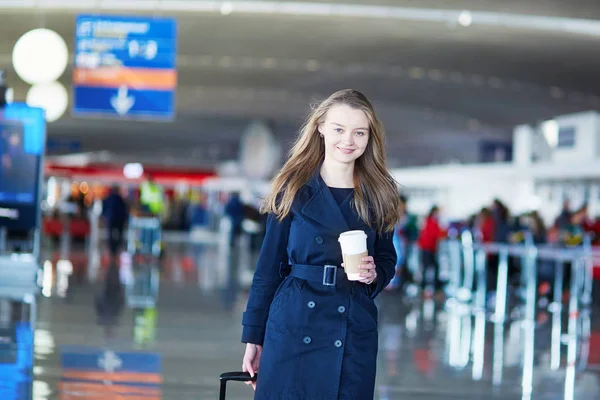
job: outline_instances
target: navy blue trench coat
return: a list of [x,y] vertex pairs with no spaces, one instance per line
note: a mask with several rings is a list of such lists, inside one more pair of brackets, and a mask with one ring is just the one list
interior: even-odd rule
[[[290,214],[281,222],[272,215],[268,216],[267,230],[243,319],[242,342],[263,345],[255,400],[331,400],[346,399],[367,400],[373,398],[376,372],[376,361],[378,348],[377,311],[374,299],[390,281],[395,272],[396,256],[391,233],[378,234],[360,219],[352,205],[352,193],[339,205],[317,172],[310,181],[298,192]],[[303,279],[294,275],[294,269],[320,273],[325,265],[341,266],[342,258],[338,238],[341,232],[358,229],[367,232],[368,252],[374,257],[378,279],[371,285],[348,281],[339,267],[335,285],[327,286],[317,279]],[[327,283],[331,283],[331,269],[328,269]]]

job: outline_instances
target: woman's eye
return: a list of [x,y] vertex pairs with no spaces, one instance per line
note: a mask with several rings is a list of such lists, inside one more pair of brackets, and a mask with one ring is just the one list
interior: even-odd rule
[[365,134],[365,132],[361,131],[357,131],[356,134],[360,136],[364,136]]
[[344,131],[340,128],[335,128],[335,132],[341,133]]

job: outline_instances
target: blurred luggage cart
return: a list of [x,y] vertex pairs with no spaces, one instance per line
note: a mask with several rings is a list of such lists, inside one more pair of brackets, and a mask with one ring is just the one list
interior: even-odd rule
[[151,217],[130,217],[127,235],[127,254],[129,261],[128,267],[131,269],[131,279],[127,280],[126,291],[127,304],[130,308],[139,309],[154,308],[158,299],[159,285],[159,276],[160,260],[162,245],[162,234],[161,225],[159,219]]
[[162,230],[160,221],[158,218],[150,217],[131,217],[129,221],[127,236],[127,251],[133,255],[140,255],[148,257],[153,257],[157,259],[160,257],[162,242]]

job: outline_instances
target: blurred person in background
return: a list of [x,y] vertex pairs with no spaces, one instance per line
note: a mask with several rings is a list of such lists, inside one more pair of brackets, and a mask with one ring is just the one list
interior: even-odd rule
[[563,225],[560,229],[561,238],[565,245],[570,246],[576,246],[582,244],[585,235],[589,232],[593,232],[593,223],[588,216],[588,208],[587,204],[583,204],[580,208],[572,213],[569,224]]
[[484,207],[476,218],[475,225],[475,231],[477,232],[478,240],[483,243],[490,243],[494,241],[494,219],[491,212],[488,208]]
[[[565,201],[563,209],[559,217],[557,218],[549,236],[553,243],[560,247],[573,247],[582,245],[586,231],[591,225],[587,218],[587,205],[585,204],[578,210],[572,212],[568,208],[569,202]],[[565,261],[563,290],[569,290],[572,273],[571,261]],[[566,221],[567,215],[569,218],[568,222]]]
[[[374,399],[378,344],[377,309],[373,299],[384,289],[395,274],[396,254],[393,244],[393,231],[400,217],[400,203],[396,183],[385,165],[385,140],[383,128],[370,103],[362,93],[352,90],[344,90],[335,93],[315,108],[305,124],[287,161],[275,178],[263,209],[268,215],[267,229],[243,320],[242,342],[247,343],[242,368],[253,376],[258,371],[255,400],[291,398],[304,399]],[[341,233],[352,230],[365,231],[369,256],[362,258],[359,281],[349,281],[342,267],[342,254],[338,240]]]
[[439,241],[445,236],[445,232],[441,227],[439,221],[439,208],[433,205],[424,223],[418,239],[418,244],[421,251],[422,273],[422,288],[429,294],[441,289],[442,285],[439,279],[439,268],[437,260],[437,254]]
[[118,185],[113,185],[108,195],[103,202],[102,213],[108,233],[109,249],[112,256],[116,255],[123,242],[123,235],[125,226],[129,216],[128,206],[121,194],[120,189]]
[[409,260],[411,256],[412,247],[418,238],[419,234],[419,229],[416,215],[408,213],[407,197],[403,195],[400,196],[401,214],[401,218],[395,229],[394,242],[398,259],[396,267],[396,274],[386,289],[389,290],[395,289],[402,285],[413,283],[414,279],[412,272],[409,267]]
[[153,176],[149,175],[146,181],[140,185],[140,204],[143,213],[149,214],[156,217],[161,218],[165,207],[165,200],[163,190],[155,181]]
[[[548,299],[551,293],[554,279],[554,262],[544,259],[540,259],[538,262],[537,268],[538,296],[539,294],[538,303],[542,306],[546,306],[549,301]],[[543,220],[537,211],[532,211],[523,218],[523,228],[530,233],[534,245],[544,245],[548,243],[548,231]]]
[[590,218],[589,213],[589,207],[587,203],[584,203],[578,211],[578,213],[581,219],[581,226],[583,230],[585,233],[589,233],[593,231],[594,225],[594,221]]
[[225,206],[224,214],[230,219],[231,225],[231,231],[230,242],[232,246],[235,241],[239,236],[242,232],[242,224],[245,218],[245,212],[246,208],[244,204],[242,203],[239,192],[233,192],[231,195],[229,200]]
[[592,242],[592,244],[596,246],[600,245],[600,217],[597,216],[593,222],[590,227],[590,230],[593,235]]
[[[492,203],[491,210],[493,225],[493,242],[498,243],[505,244],[509,242],[510,232],[510,213],[508,209],[501,200],[495,198]],[[497,286],[499,257],[498,254],[490,254],[488,260],[489,260],[486,271],[487,271],[487,281],[488,303],[491,308],[495,305],[495,298]],[[518,269],[513,268],[514,260],[509,256],[509,276],[514,276]]]
[[573,213],[570,208],[570,203],[569,199],[564,199],[563,204],[561,212],[555,221],[555,226],[560,230],[566,230],[571,223],[571,220]]
[[188,212],[191,229],[198,228],[206,228],[209,222],[209,218],[208,211],[206,203],[207,199],[204,193],[200,192],[192,195],[192,198]]
[[166,218],[163,223],[165,230],[189,231],[191,227],[190,214],[191,205],[190,202],[190,195],[185,193],[181,194],[176,192],[173,198],[169,201],[164,213]]
[[534,244],[545,244],[547,241],[547,230],[545,224],[543,220],[537,211],[532,211],[529,215],[528,223],[528,227],[532,233]]
[[178,230],[185,231],[189,231],[191,227],[191,222],[188,217],[190,213],[191,204],[190,200],[189,195],[185,195],[180,201],[178,209]]
[[510,230],[510,213],[508,209],[500,199],[494,199],[492,206],[492,215],[494,226],[494,242],[499,243],[507,243],[509,238]]

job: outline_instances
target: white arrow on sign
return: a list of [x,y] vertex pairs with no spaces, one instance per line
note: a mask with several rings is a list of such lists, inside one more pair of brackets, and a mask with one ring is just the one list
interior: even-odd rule
[[117,95],[113,96],[110,101],[112,106],[116,111],[120,115],[126,115],[133,106],[135,102],[135,98],[129,95],[127,86],[124,85],[119,87]]
[[100,357],[98,361],[98,366],[103,369],[107,372],[112,373],[119,369],[123,365],[121,358],[114,352],[110,350],[106,350]]

